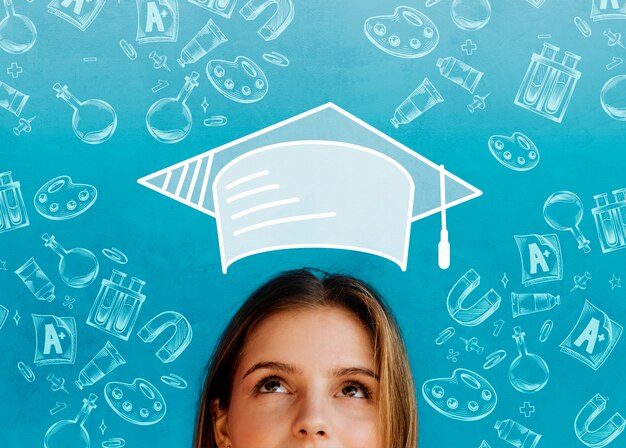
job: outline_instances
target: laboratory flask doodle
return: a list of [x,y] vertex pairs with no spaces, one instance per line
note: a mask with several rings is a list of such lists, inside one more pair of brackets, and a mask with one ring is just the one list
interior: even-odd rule
[[66,448],[71,446],[73,448],[90,448],[91,444],[89,432],[85,427],[85,423],[90,414],[97,406],[95,403],[97,399],[97,394],[90,394],[88,398],[83,399],[83,405],[77,416],[74,420],[62,420],[57,422],[50,427],[46,433],[44,439],[44,448]]
[[465,31],[475,31],[484,27],[489,21],[491,17],[491,6],[488,0],[454,0],[451,7],[451,17],[456,26]]
[[529,394],[538,392],[547,384],[550,375],[548,366],[544,360],[539,355],[528,353],[525,340],[525,334],[518,325],[514,329],[513,339],[515,339],[517,345],[518,355],[513,361],[509,369],[509,380],[513,387],[520,392]]
[[583,216],[584,208],[581,199],[573,193],[568,191],[557,191],[550,196],[544,204],[543,213],[544,218],[548,224],[556,230],[563,231],[570,231],[578,244],[578,248],[587,253],[591,252],[590,242],[584,235],[579,226]]
[[159,142],[171,144],[176,143],[184,139],[189,133],[192,127],[192,115],[190,109],[186,103],[194,88],[198,86],[199,73],[194,71],[191,75],[185,77],[185,83],[177,97],[171,97],[161,98],[152,105],[148,111],[146,117],[146,126],[151,135]]
[[87,249],[81,248],[75,248],[67,250],[60,244],[56,240],[54,235],[50,235],[46,234],[41,235],[45,245],[53,251],[60,257],[59,266],[59,274],[64,283],[73,288],[83,288],[88,286],[96,279],[99,268],[99,264],[95,255]]
[[56,97],[62,99],[73,109],[72,124],[75,135],[84,142],[90,144],[99,144],[105,142],[112,136],[116,129],[117,125],[117,116],[113,107],[104,101],[99,99],[90,99],[86,101],[79,101],[74,95],[69,92],[67,85],[62,85],[59,83],[55,83],[52,88],[56,93]]
[[6,13],[5,18],[0,21],[0,48],[6,52],[12,54],[21,54],[26,52],[32,48],[36,41],[37,37],[37,31],[35,26],[31,19],[21,14],[17,14],[14,9],[13,0],[4,0],[3,2]]
[[601,91],[600,97],[600,101],[603,109],[612,119],[620,121],[626,121],[626,75],[619,75],[608,80],[604,85]]

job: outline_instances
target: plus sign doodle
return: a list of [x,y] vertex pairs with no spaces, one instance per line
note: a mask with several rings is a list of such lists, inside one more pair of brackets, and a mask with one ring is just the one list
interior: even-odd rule
[[530,402],[524,402],[522,407],[519,408],[520,413],[524,414],[525,417],[528,418],[535,412],[535,407],[530,404]]
[[461,48],[466,55],[471,56],[478,48],[477,44],[474,43],[471,39],[467,39],[463,45],[461,45]]
[[6,72],[11,75],[14,79],[18,78],[21,73],[23,72],[23,68],[15,62],[12,62],[10,66],[7,68]]

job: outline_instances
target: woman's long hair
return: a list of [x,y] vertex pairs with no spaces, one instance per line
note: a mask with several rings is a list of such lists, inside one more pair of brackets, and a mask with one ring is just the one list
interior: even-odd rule
[[[217,400],[221,409],[226,409],[229,405],[234,373],[247,337],[264,319],[280,311],[305,308],[338,307],[350,311],[360,320],[370,336],[374,347],[375,361],[379,376],[379,426],[382,433],[383,446],[378,448],[417,448],[417,408],[414,383],[405,346],[398,326],[392,313],[382,298],[371,286],[351,276],[331,274],[312,269],[300,269],[281,273],[255,290],[242,305],[224,330],[214,350],[209,364],[197,416],[193,448],[217,448],[213,424],[212,404]],[[322,273],[320,277],[314,275],[313,271]]]

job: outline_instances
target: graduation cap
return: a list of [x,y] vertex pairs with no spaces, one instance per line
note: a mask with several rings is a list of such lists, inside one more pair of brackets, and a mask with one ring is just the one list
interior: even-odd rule
[[481,191],[434,163],[332,103],[331,102],[146,176],[138,180],[140,184],[216,218],[223,273],[235,261],[257,253],[293,248],[330,248],[360,251],[388,258],[406,271],[411,223],[442,211],[442,228],[439,246],[439,266],[445,269],[449,264],[449,247],[445,222],[446,209],[482,195]]

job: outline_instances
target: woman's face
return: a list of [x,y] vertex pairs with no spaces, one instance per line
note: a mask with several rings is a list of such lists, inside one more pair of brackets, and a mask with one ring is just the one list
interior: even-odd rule
[[369,448],[381,446],[380,430],[377,422],[378,402],[378,381],[371,339],[359,320],[344,309],[325,307],[318,309],[282,311],[264,320],[248,338],[235,372],[230,405],[217,419],[215,425],[217,441],[220,447],[245,448]]

